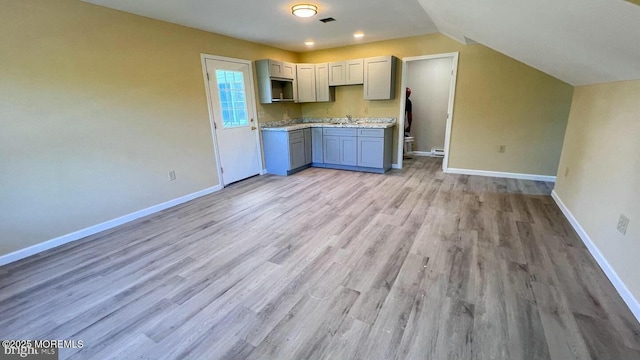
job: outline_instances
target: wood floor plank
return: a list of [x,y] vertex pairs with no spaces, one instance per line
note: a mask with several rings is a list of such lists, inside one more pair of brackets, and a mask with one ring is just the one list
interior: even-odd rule
[[421,157],[406,160],[404,169],[378,174],[311,168],[288,177],[256,176],[214,193],[49,251],[0,267],[0,339],[83,339],[85,348],[61,350],[61,359],[437,359],[557,359],[640,359],[640,326],[550,196],[552,183],[442,173],[442,159]]

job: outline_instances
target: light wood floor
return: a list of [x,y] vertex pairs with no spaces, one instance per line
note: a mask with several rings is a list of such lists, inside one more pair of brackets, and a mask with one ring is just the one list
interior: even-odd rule
[[64,350],[61,358],[76,359],[452,359],[624,359],[640,359],[640,327],[549,196],[552,184],[537,182],[442,174],[440,159],[420,158],[406,162],[406,168],[381,175],[311,168],[290,177],[261,176],[233,185],[222,191],[92,237],[0,268],[0,339],[72,339],[85,341],[83,350]]

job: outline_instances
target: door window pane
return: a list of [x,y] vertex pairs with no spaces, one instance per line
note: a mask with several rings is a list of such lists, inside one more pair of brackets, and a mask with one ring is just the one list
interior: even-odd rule
[[245,96],[244,81],[242,72],[222,70],[217,70],[216,75],[220,102],[222,109],[221,109],[223,128],[234,127],[247,126],[248,124],[246,101]]

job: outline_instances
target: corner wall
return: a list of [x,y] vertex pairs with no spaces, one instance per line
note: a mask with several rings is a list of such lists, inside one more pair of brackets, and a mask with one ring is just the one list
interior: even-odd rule
[[[201,53],[253,60],[269,57],[296,62],[298,54],[129,14],[74,0],[3,1],[0,16],[0,159],[0,256],[20,249],[218,185],[216,166],[200,57]],[[281,118],[285,108],[290,107],[292,117],[300,116],[299,104],[261,106],[257,110],[265,113],[262,122]],[[177,181],[168,182],[167,172],[176,170]]]
[[[576,87],[557,177],[555,192],[613,270],[635,298],[636,304],[640,299],[640,268],[638,264],[640,257],[640,128],[640,80]],[[616,228],[620,214],[625,214],[630,220],[626,235],[619,233]],[[636,316],[640,317],[640,308],[636,308]]]

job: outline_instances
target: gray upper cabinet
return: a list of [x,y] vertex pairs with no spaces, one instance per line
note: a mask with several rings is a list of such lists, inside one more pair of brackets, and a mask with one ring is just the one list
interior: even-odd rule
[[307,102],[316,102],[316,68],[315,64],[296,64],[297,72],[297,82],[298,102],[302,103]]
[[379,57],[364,58],[364,100],[389,100],[395,98],[395,83],[396,65],[397,59],[392,56],[383,56]]
[[328,64],[329,68],[329,86],[338,86],[345,85],[345,62],[344,61],[340,62],[332,62]]
[[295,79],[296,71],[295,64],[291,63],[274,60],[269,59],[267,60],[259,60],[261,61],[265,61],[268,66],[268,76],[286,79]]
[[258,81],[259,99],[261,104],[267,104],[277,102],[294,102],[297,96],[295,73],[295,64],[268,59],[255,61],[256,69],[256,73]]
[[353,60],[347,60],[345,63],[345,85],[363,84],[364,80],[364,59],[355,59]]
[[319,64],[315,64],[316,78],[315,76],[316,94],[316,102],[325,102],[334,101],[335,92],[335,88],[330,88],[329,83],[329,63],[321,63]]
[[364,59],[354,59],[345,61],[329,63],[329,86],[354,85],[359,84],[363,84],[364,74]]

